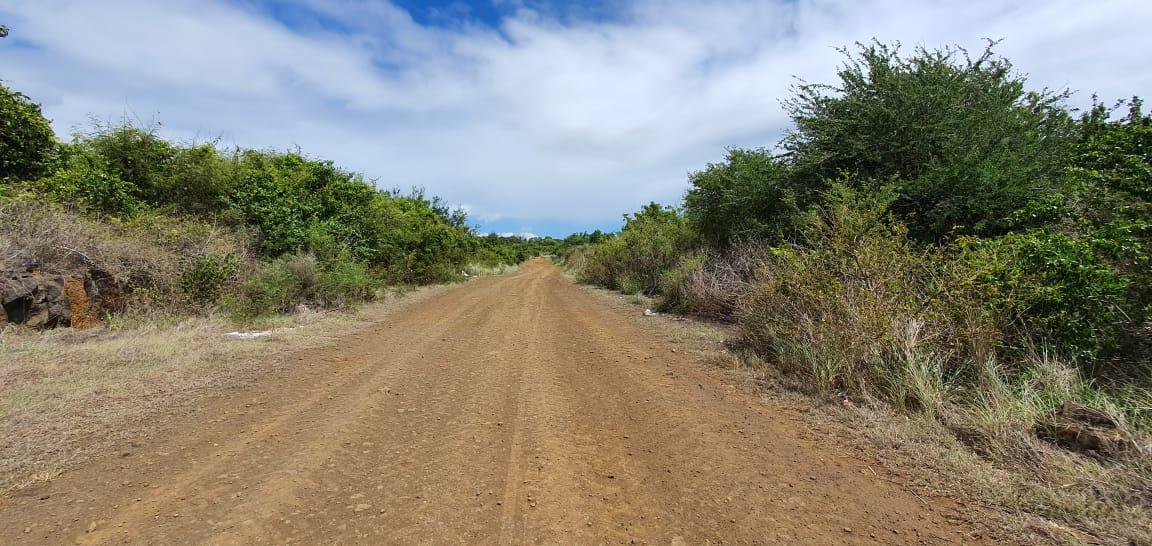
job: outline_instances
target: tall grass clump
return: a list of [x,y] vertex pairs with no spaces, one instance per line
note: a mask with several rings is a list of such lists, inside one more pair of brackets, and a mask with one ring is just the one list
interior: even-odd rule
[[826,204],[811,214],[801,242],[773,248],[765,263],[753,273],[754,286],[735,306],[743,338],[754,350],[771,358],[785,371],[797,375],[810,390],[886,399],[902,407],[934,410],[942,400],[945,378],[961,372],[952,356],[959,350],[957,340],[964,327],[949,315],[940,296],[941,281],[930,252],[915,247],[905,235],[905,227],[892,221],[886,210],[890,195],[866,194],[835,184],[824,200]]

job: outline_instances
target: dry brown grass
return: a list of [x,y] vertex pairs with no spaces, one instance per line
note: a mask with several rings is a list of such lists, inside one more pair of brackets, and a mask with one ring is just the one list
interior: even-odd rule
[[40,480],[51,479],[63,469],[114,444],[145,436],[167,415],[186,411],[204,398],[223,392],[229,387],[256,381],[296,360],[281,358],[291,352],[330,344],[369,325],[394,308],[411,304],[442,289],[433,286],[402,297],[393,296],[350,313],[314,313],[271,319],[260,326],[274,333],[249,341],[224,336],[236,327],[220,316],[176,319],[139,318],[81,331],[66,329],[36,332],[11,328],[0,332],[0,437],[7,440],[0,443],[0,490],[18,488]]
[[146,300],[147,307],[170,306],[179,300],[179,282],[183,269],[198,257],[206,255],[231,255],[246,261],[251,254],[246,242],[234,231],[203,222],[158,215],[140,214],[127,221],[97,221],[57,205],[44,203],[40,198],[25,195],[8,197],[0,202],[0,268],[32,266],[39,270],[63,274],[96,270],[109,275],[119,286],[130,289],[138,300]]
[[668,310],[711,319],[729,321],[734,319],[740,301],[756,289],[755,272],[772,262],[771,250],[768,246],[750,241],[735,243],[731,249],[723,254],[705,250],[682,259],[678,266],[665,274],[661,283],[662,307]]

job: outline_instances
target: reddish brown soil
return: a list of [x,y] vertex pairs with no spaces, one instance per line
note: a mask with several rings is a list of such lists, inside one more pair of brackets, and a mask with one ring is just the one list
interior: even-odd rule
[[978,536],[965,521],[966,512],[948,500],[916,496],[850,449],[814,437],[797,416],[730,384],[683,351],[673,353],[666,343],[564,278],[556,267],[537,260],[511,276],[481,278],[383,318],[376,327],[349,337],[340,347],[299,354],[298,366],[169,424],[152,442],[119,450],[0,501],[0,543],[139,544],[614,543],[703,544],[707,543],[902,544],[967,542]]
[[83,279],[66,275],[64,279],[64,292],[70,307],[71,327],[78,330],[90,328],[98,324],[86,292]]

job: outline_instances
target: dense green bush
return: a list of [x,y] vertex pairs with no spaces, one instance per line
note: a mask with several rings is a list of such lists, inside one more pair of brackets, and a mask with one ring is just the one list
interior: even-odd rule
[[619,235],[592,246],[590,251],[584,258],[582,277],[585,281],[630,293],[655,294],[659,289],[661,280],[665,272],[676,266],[681,254],[691,247],[695,237],[686,220],[677,209],[652,203],[630,216],[626,215],[624,225]]
[[437,198],[427,198],[421,193],[380,192],[356,174],[343,170],[330,162],[311,159],[295,153],[240,150],[224,156],[211,144],[176,146],[159,137],[155,127],[144,129],[125,124],[104,126],[76,135],[67,168],[44,180],[40,187],[58,200],[82,203],[89,210],[126,217],[143,206],[216,219],[230,226],[253,225],[259,250],[267,258],[308,251],[324,260],[349,259],[380,270],[391,282],[410,283],[440,282],[459,278],[465,266],[473,260],[510,262],[527,258],[529,251],[509,253],[491,248],[483,257],[474,255],[481,249],[462,212],[450,210]]
[[90,212],[117,217],[131,216],[143,205],[135,196],[137,192],[134,185],[121,179],[108,165],[104,157],[93,151],[80,146],[69,146],[64,148],[64,158],[63,166],[47,177],[37,181],[34,185],[51,198],[59,202],[72,204]]
[[51,170],[55,159],[57,143],[49,123],[44,117],[39,106],[24,95],[0,84],[0,183],[5,182],[34,180],[48,174]]
[[684,198],[685,213],[703,239],[711,245],[722,247],[735,240],[750,238],[778,242],[795,233],[801,212],[813,202],[822,184],[818,183],[799,183],[786,163],[765,150],[732,149],[723,163],[710,164],[703,170],[689,175],[690,187]]
[[1127,280],[1128,290],[1124,298],[1117,300],[1115,312],[1124,316],[1124,320],[1114,322],[1112,327],[1116,334],[1117,349],[1109,357],[1127,375],[1146,378],[1152,375],[1152,116],[1144,113],[1139,98],[1127,102],[1128,110],[1122,118],[1112,119],[1113,110],[1098,106],[1082,118],[1083,134],[1069,173],[1072,182],[1067,199],[1071,229],[1090,245],[1097,256],[1108,261],[1114,274]]
[[178,286],[192,304],[202,306],[216,304],[229,288],[239,271],[239,260],[237,256],[232,254],[205,254],[196,257],[182,269]]
[[525,240],[519,237],[503,237],[494,233],[478,239],[478,247],[472,261],[477,265],[485,267],[496,267],[504,265],[517,264],[534,255]]
[[840,69],[838,85],[803,83],[785,105],[796,127],[782,143],[796,177],[809,185],[848,174],[863,188],[896,182],[900,191],[892,206],[909,226],[911,235],[921,240],[940,241],[954,234],[996,235],[1012,229],[1004,220],[1033,200],[1062,189],[1062,172],[1076,132],[1074,122],[1062,105],[1067,94],[1027,91],[1024,77],[1014,72],[1010,61],[996,56],[990,46],[977,59],[956,48],[933,51],[919,48],[912,56],[903,57],[898,46],[875,43],[861,46],[856,54],[845,50],[847,61]]
[[309,300],[318,307],[333,308],[343,308],[374,299],[377,289],[382,284],[365,264],[349,260],[337,260],[324,265],[319,274]]
[[1003,327],[1019,331],[1023,342],[1030,344],[1049,343],[1066,356],[1089,366],[1101,352],[1113,348],[1118,330],[1115,326],[1123,320],[1124,299],[1130,281],[1099,256],[1090,241],[1041,230],[1033,230],[990,239],[961,239],[962,257],[969,268],[974,290],[978,291],[985,306],[1002,314],[1007,321]]
[[144,128],[125,121],[118,124],[97,124],[90,130],[74,135],[72,147],[102,158],[106,170],[129,185],[132,197],[151,206],[186,214],[207,215],[223,211],[236,174],[232,170],[236,162],[233,158],[226,158],[210,143],[182,146],[173,144],[158,136],[159,125]]
[[249,275],[242,283],[235,297],[226,305],[236,315],[242,318],[253,318],[294,311],[300,305],[317,308],[345,308],[373,299],[382,282],[370,272],[366,265],[345,259],[338,259],[323,264],[310,254],[296,254],[281,257],[265,265],[259,270]]
[[235,164],[221,154],[213,144],[208,143],[176,148],[170,162],[170,167],[163,194],[155,204],[159,206],[166,206],[181,213],[205,216],[224,211],[235,180],[233,171]]
[[143,128],[136,127],[125,121],[118,125],[107,125],[97,124],[90,132],[76,134],[73,141],[76,145],[101,157],[109,172],[133,187],[135,198],[153,205],[162,203],[175,194],[168,184],[172,160],[177,150],[173,145],[158,136],[158,126]]
[[227,303],[227,307],[238,317],[248,319],[290,311],[299,302],[298,297],[302,289],[302,282],[279,262],[273,262],[245,279],[240,286],[237,294],[233,300]]
[[459,278],[479,245],[467,225],[463,213],[451,210],[436,198],[428,199],[420,192],[404,195],[394,191],[377,196],[375,203],[374,221],[379,244],[372,262],[383,270],[387,279],[394,283],[411,284],[443,282]]

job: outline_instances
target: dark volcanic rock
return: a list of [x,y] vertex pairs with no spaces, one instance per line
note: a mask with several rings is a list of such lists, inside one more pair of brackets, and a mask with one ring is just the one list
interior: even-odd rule
[[71,321],[71,308],[65,294],[63,276],[30,271],[17,273],[9,271],[0,281],[0,299],[4,312],[0,322],[21,324],[35,328],[50,328],[69,325]]
[[50,328],[70,326],[85,327],[94,325],[100,313],[108,311],[118,311],[123,299],[119,286],[110,275],[98,270],[94,270],[65,275],[40,271],[29,265],[22,268],[7,268],[0,271],[0,326],[10,323],[35,328]]

